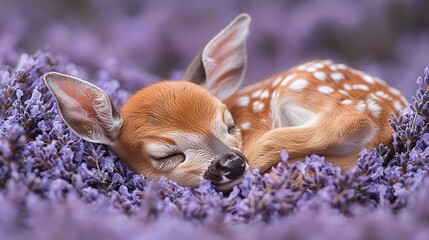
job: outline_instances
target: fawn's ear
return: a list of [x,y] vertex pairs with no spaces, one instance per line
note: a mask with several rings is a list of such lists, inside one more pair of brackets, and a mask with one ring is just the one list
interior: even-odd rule
[[108,145],[112,145],[118,135],[123,122],[120,114],[111,101],[109,97],[104,91],[92,84],[75,77],[70,76],[54,72],[49,72],[43,76],[48,87],[52,92],[57,102],[61,114],[65,122],[77,135],[90,142],[100,143]]
[[246,14],[240,14],[225,28],[212,39],[191,63],[186,70],[182,78],[184,80],[188,80],[203,86],[222,101],[238,90],[244,77],[247,61],[246,44],[246,40],[249,30],[250,16]]

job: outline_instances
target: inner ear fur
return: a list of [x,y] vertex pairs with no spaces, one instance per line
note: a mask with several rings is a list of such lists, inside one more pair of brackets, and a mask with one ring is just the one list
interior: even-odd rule
[[193,60],[183,74],[182,79],[201,85],[210,91],[214,95],[222,100],[225,99],[237,91],[243,79],[247,63],[246,42],[249,30],[250,20],[250,16],[246,14],[240,14],[226,27],[222,30],[214,37],[208,43]]

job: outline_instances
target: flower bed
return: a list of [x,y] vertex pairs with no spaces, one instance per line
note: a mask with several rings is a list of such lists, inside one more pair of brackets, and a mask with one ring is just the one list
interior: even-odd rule
[[[0,232],[3,239],[206,239],[283,239],[288,238],[319,239],[426,239],[429,235],[429,209],[426,204],[429,197],[429,132],[428,128],[429,104],[429,68],[425,70],[424,77],[418,79],[418,90],[409,108],[403,110],[398,118],[392,116],[392,125],[394,129],[394,158],[387,161],[388,150],[383,145],[373,150],[362,150],[361,156],[352,170],[343,173],[320,157],[311,155],[305,162],[287,163],[287,152],[282,153],[283,162],[274,170],[280,177],[273,179],[268,175],[260,176],[257,171],[248,172],[239,186],[226,196],[218,192],[207,182],[203,182],[199,188],[193,189],[181,187],[166,179],[155,181],[132,172],[105,146],[85,142],[72,133],[62,121],[51,93],[44,84],[42,77],[47,71],[55,70],[89,79],[86,69],[79,68],[62,57],[52,55],[48,52],[38,52],[32,55],[22,55],[16,67],[0,65]],[[110,95],[117,106],[121,106],[133,90],[157,80],[146,74],[112,66],[99,72],[92,80]],[[303,179],[302,185],[294,180],[300,175]]]

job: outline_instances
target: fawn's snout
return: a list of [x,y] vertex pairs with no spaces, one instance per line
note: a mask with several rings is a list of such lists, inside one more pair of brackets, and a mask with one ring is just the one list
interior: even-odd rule
[[242,177],[245,171],[248,167],[248,161],[246,157],[240,152],[232,149],[227,146],[222,142],[216,138],[212,137],[213,138],[212,143],[213,149],[218,153],[214,160],[213,160],[204,174],[204,177],[214,183],[217,187],[222,189],[224,187],[231,185]]
[[236,184],[240,180],[248,166],[248,160],[241,153],[237,152],[232,152],[221,156],[213,161],[205,173],[204,178],[211,181],[215,186],[221,190],[225,190],[230,188]]
[[247,159],[241,154],[233,152],[224,156],[219,160],[215,162],[217,170],[222,174],[220,175],[222,175],[228,179],[233,180],[238,179],[236,178],[241,177],[244,172],[246,168],[246,165]]

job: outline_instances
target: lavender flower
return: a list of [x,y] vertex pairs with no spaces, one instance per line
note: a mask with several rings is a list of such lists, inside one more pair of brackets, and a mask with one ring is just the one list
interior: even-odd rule
[[[116,106],[122,106],[131,92],[160,79],[134,67],[137,60],[144,64],[144,69],[154,68],[166,58],[164,66],[171,69],[156,69],[175,78],[190,58],[197,41],[201,47],[213,32],[202,22],[196,21],[207,14],[190,17],[188,9],[175,2],[168,7],[151,1],[136,3],[134,7],[115,12],[119,2],[108,5],[95,2],[79,4],[70,14],[78,14],[82,8],[94,14],[92,24],[82,28],[66,28],[71,21],[70,15],[55,25],[34,10],[30,17],[38,20],[31,23],[20,14],[13,18],[8,15],[45,6],[29,3],[20,9],[0,7],[0,105],[0,217],[0,235],[6,239],[258,239],[264,238],[273,239],[426,239],[429,235],[427,199],[429,195],[429,68],[425,69],[424,76],[418,79],[417,91],[410,105],[397,116],[392,116],[391,123],[394,130],[392,150],[382,145],[374,149],[363,149],[354,167],[344,173],[318,155],[309,156],[302,162],[288,162],[287,152],[281,152],[282,162],[272,170],[272,174],[260,175],[257,169],[246,173],[240,184],[227,194],[220,193],[206,180],[196,189],[182,187],[165,178],[156,181],[147,176],[134,173],[112,152],[103,145],[91,144],[77,137],[63,122],[52,95],[43,82],[42,74],[54,70],[89,79],[109,93]],[[426,60],[427,40],[423,39],[415,46],[420,57],[409,60],[408,40],[389,41],[401,31],[385,22],[394,13],[408,14],[423,9],[424,3],[395,1],[364,1],[357,12],[356,3],[330,0],[343,10],[332,15],[326,4],[320,4],[309,18],[310,3],[295,3],[282,12],[284,2],[276,1],[271,5],[237,1],[202,3],[194,3],[201,12],[213,12],[210,22],[220,24],[216,29],[239,9],[254,12],[255,22],[254,32],[260,32],[250,43],[253,49],[264,49],[264,54],[251,50],[249,57],[254,59],[251,75],[256,78],[265,71],[271,73],[281,65],[285,66],[314,54],[333,51],[318,41],[334,42],[340,56],[328,55],[366,66],[375,72],[386,69],[386,76],[406,76],[406,66],[416,66]],[[408,59],[399,67],[398,62],[386,68],[348,52],[344,43],[356,39],[339,36],[342,28],[367,36],[373,35],[374,29],[391,29],[382,35],[379,40],[388,44],[374,54],[376,60],[387,49],[393,49],[399,60]],[[47,51],[38,51],[34,54],[18,54],[18,45],[29,49],[32,43],[45,40],[31,38],[31,27],[44,25],[38,29],[52,37],[52,52],[61,49],[71,57],[91,69],[79,67],[66,58]],[[109,49],[91,32],[104,31]],[[355,44],[357,52],[370,47],[371,40],[364,38],[362,45]],[[194,41],[181,40],[180,33],[189,34],[196,32]],[[273,13],[278,13],[282,24],[272,24]],[[125,26],[138,31],[120,35]],[[326,22],[336,22],[334,28],[323,29]],[[284,21],[288,23],[287,32],[280,31]],[[108,14],[109,30],[102,25]],[[424,34],[423,27],[415,29],[415,34]],[[110,55],[122,57],[125,62],[112,59]],[[366,20],[376,25],[366,29]],[[76,40],[65,46],[65,38]],[[179,20],[166,25],[171,17]],[[93,68],[102,69],[92,76]],[[49,3],[59,7],[62,3]],[[157,29],[166,30],[161,35]],[[179,12],[170,12],[176,7]]]
[[[305,161],[289,163],[287,153],[283,151],[281,155],[282,161],[273,171],[275,178],[268,174],[261,176],[257,170],[246,173],[241,183],[226,195],[216,191],[209,181],[204,181],[199,188],[194,189],[182,187],[164,177],[158,181],[133,173],[105,146],[85,142],[70,131],[59,115],[51,94],[43,84],[42,77],[44,72],[52,70],[65,70],[83,75],[87,73],[64,60],[47,52],[38,52],[33,55],[24,55],[16,68],[4,67],[0,75],[7,77],[1,81],[2,87],[14,101],[3,100],[0,137],[0,211],[5,214],[0,217],[0,232],[12,239],[32,237],[38,239],[59,238],[98,238],[117,239],[146,236],[151,238],[164,239],[174,237],[239,238],[257,239],[263,236],[275,238],[292,237],[308,238],[314,236],[340,239],[358,232],[355,239],[364,239],[370,237],[400,239],[404,236],[425,236],[427,224],[424,220],[424,212],[415,212],[426,202],[422,196],[426,196],[429,182],[428,173],[429,135],[427,126],[429,73],[425,69],[425,76],[418,80],[419,86],[412,104],[391,121],[394,131],[394,148],[390,150],[383,146],[373,149],[364,149],[353,168],[344,173],[317,155],[307,157]],[[113,100],[122,103],[128,95],[122,85],[128,78],[111,82],[108,72],[93,80],[114,92],[123,92],[127,94],[112,94]],[[373,227],[376,221],[383,227],[390,226],[388,231]],[[161,232],[167,226],[174,230]]]

